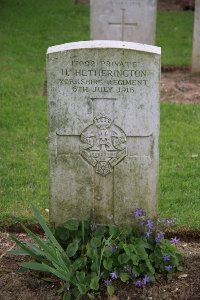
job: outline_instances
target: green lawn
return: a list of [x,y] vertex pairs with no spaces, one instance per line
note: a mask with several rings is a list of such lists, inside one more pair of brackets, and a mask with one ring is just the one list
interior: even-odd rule
[[161,119],[160,142],[160,175],[159,179],[160,183],[159,204],[159,210],[162,216],[172,216],[177,218],[177,224],[180,226],[195,227],[200,229],[200,207],[199,203],[200,199],[200,187],[199,183],[200,165],[200,152],[199,148],[200,142],[200,136],[199,132],[200,124],[200,105],[165,104],[161,104]]
[[[30,204],[33,203],[43,211],[48,205],[48,162],[47,139],[47,99],[43,94],[45,78],[45,58],[46,50],[49,46],[72,41],[89,40],[89,6],[75,6],[71,0],[45,0],[41,1],[35,0],[0,0],[0,39],[1,43],[0,52],[0,130],[1,134],[0,153],[0,224],[9,224],[21,220],[31,221]],[[178,225],[200,228],[199,189],[198,181],[199,169],[199,151],[200,137],[198,128],[200,123],[200,105],[187,105],[161,104],[160,162],[160,211],[163,216],[176,216]],[[189,66],[191,61],[193,13],[189,12],[159,12],[157,26],[157,45],[162,47],[164,65],[185,65]]]
[[159,12],[157,16],[157,24],[156,45],[162,47],[162,64],[164,65],[191,66],[192,50],[193,26],[194,13],[189,11],[185,12],[181,11],[174,11],[170,12]]

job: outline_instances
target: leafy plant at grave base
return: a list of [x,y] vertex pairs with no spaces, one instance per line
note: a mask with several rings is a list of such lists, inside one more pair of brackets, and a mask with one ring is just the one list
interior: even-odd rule
[[30,255],[35,261],[25,262],[21,263],[21,269],[48,272],[60,279],[64,300],[73,299],[81,299],[85,294],[91,299],[96,299],[99,293],[100,284],[106,284],[108,295],[113,295],[115,291],[113,284],[114,280],[119,279],[124,282],[131,281],[138,287],[154,281],[160,273],[164,274],[170,279],[173,272],[180,269],[181,254],[177,250],[175,246],[179,241],[176,237],[169,240],[165,239],[163,232],[158,229],[165,223],[170,224],[172,220],[156,220],[147,219],[142,209],[136,209],[130,217],[132,218],[132,224],[123,226],[107,225],[108,226],[94,224],[89,220],[83,220],[71,219],[67,221],[61,226],[50,230],[36,208],[33,207],[34,214],[44,231],[46,239],[41,239],[27,228],[23,226],[28,235],[33,239],[34,244],[28,242],[24,243],[19,240],[13,235],[12,238],[20,248],[9,252],[13,255]]

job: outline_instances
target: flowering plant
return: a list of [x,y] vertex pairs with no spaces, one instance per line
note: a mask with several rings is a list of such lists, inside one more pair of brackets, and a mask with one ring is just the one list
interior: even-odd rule
[[67,221],[61,226],[50,230],[36,208],[33,207],[34,214],[44,231],[46,239],[41,239],[27,228],[23,226],[25,230],[34,241],[34,244],[28,243],[23,243],[14,236],[11,237],[21,249],[15,249],[10,252],[13,255],[29,255],[35,260],[31,262],[22,262],[21,267],[26,270],[30,269],[37,271],[48,272],[61,279],[61,292],[63,292],[63,300],[74,299],[81,299],[85,294],[91,299],[96,299],[99,292],[100,283],[106,285],[108,294],[111,295],[115,292],[113,283],[116,279],[125,282],[132,282],[136,287],[140,287],[154,281],[159,273],[164,273],[169,279],[175,270],[179,269],[181,255],[177,250],[175,246],[178,242],[177,237],[170,240],[164,239],[164,233],[158,229],[158,225],[163,222],[147,219],[142,209],[136,209],[131,216],[133,222],[129,225],[116,226],[114,225],[98,225],[91,222],[91,220],[83,220],[71,219]]

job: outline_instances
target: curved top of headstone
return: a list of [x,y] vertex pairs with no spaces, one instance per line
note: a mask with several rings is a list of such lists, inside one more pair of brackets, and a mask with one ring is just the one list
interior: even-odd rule
[[130,42],[107,40],[96,40],[92,41],[84,41],[68,43],[63,44],[54,46],[48,48],[47,53],[48,54],[57,52],[70,51],[68,50],[83,49],[101,48],[126,49],[157,54],[161,54],[161,48],[159,47],[154,46],[145,44],[142,44]]

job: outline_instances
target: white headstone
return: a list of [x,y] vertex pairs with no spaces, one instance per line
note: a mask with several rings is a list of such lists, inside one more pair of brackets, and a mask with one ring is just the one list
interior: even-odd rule
[[157,0],[90,0],[90,22],[91,40],[115,40],[135,42],[140,43],[149,44],[153,45],[155,42],[156,22]]
[[193,46],[192,63],[192,71],[193,73],[200,72],[200,0],[196,0],[195,3],[195,12],[194,27],[193,42]]
[[50,172],[50,220],[58,225],[71,217],[86,218],[93,214],[97,223],[125,223],[129,221],[128,215],[136,208],[143,207],[152,217],[156,212],[158,165],[159,106],[160,60],[160,48],[157,47],[117,41],[91,41],[72,43],[50,47],[47,54],[48,95],[49,109],[49,150]]

